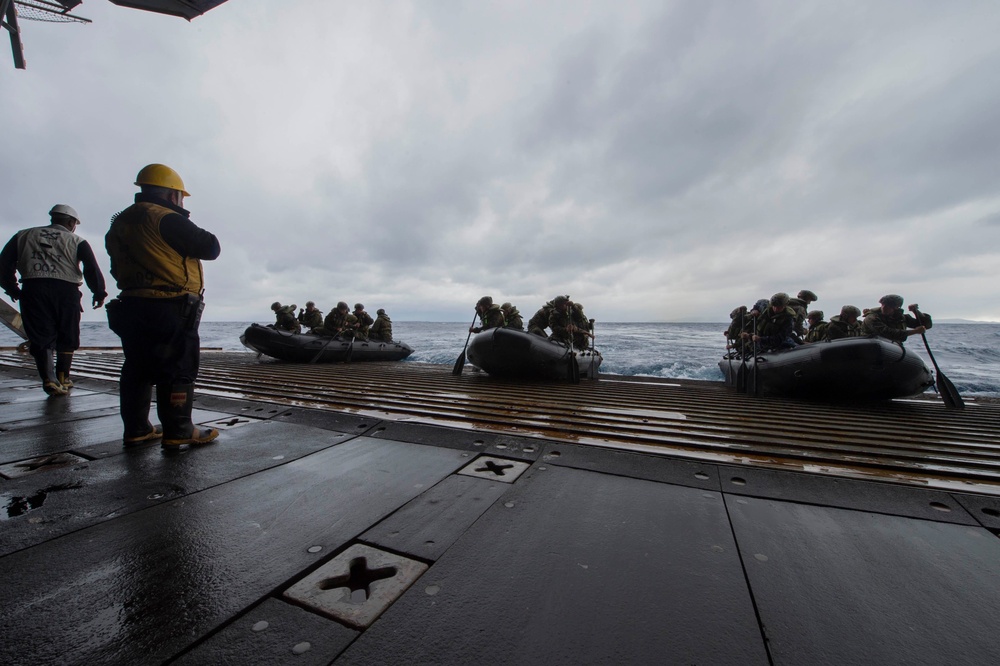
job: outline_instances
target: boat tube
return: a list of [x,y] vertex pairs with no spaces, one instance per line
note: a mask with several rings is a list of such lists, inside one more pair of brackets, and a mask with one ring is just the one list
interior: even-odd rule
[[251,350],[280,360],[297,363],[327,363],[347,361],[353,362],[366,361],[397,361],[408,357],[413,351],[411,347],[401,342],[386,342],[371,340],[364,341],[359,339],[353,341],[334,337],[294,333],[252,323],[240,337],[241,342]]
[[744,362],[736,352],[728,355],[718,363],[728,385],[739,386],[745,380],[748,393],[830,401],[874,401],[918,395],[934,384],[933,376],[920,357],[899,344],[878,336],[846,338],[801,345],[793,349],[759,353],[756,357],[747,357]]
[[[570,348],[566,344],[541,336],[513,329],[493,328],[474,335],[468,344],[467,357],[472,364],[491,375],[500,377],[570,380]],[[581,378],[596,378],[603,359],[599,351],[592,349],[574,350]]]

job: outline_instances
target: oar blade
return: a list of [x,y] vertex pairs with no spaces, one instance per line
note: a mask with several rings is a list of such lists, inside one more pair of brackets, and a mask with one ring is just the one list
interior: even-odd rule
[[466,357],[466,352],[464,348],[460,355],[456,361],[452,371],[452,375],[458,376],[462,374],[464,368]]
[[737,371],[735,384],[738,391],[744,394],[747,390],[747,365],[744,359],[738,368]]
[[569,378],[572,383],[577,384],[581,382],[580,374],[579,363],[575,354],[570,354],[569,361]]
[[938,370],[936,380],[936,387],[946,407],[950,409],[964,409],[965,405],[963,400],[957,389],[949,379]]

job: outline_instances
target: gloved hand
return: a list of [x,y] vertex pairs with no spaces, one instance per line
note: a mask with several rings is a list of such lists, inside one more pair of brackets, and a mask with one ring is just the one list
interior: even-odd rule
[[95,295],[93,298],[93,309],[98,309],[102,307],[106,298],[106,295],[102,296]]

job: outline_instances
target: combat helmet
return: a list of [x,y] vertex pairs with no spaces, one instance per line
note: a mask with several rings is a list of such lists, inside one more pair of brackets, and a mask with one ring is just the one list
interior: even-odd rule
[[879,303],[882,305],[896,308],[900,308],[903,306],[904,300],[902,296],[894,294],[888,294],[879,299]]
[[354,307],[355,312],[356,311],[360,310],[364,310],[364,305],[361,303],[356,303]]
[[787,306],[789,301],[789,297],[787,293],[781,292],[773,294],[770,300],[770,306]]
[[491,296],[482,296],[477,303],[477,307],[482,307],[487,309],[493,306],[493,300]]
[[809,302],[814,302],[818,300],[817,295],[813,292],[809,290],[800,290],[797,295],[798,299]]
[[856,318],[861,316],[861,310],[855,306],[851,305],[844,305],[841,310],[841,317],[853,316]]
[[807,317],[810,321],[814,318],[818,318],[820,320],[824,319],[824,312],[819,310],[815,310],[808,312]]

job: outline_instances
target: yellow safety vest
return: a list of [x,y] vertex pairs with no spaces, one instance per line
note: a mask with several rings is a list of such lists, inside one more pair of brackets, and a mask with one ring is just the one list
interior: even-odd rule
[[112,271],[123,296],[134,296],[150,298],[171,298],[187,293],[199,295],[203,290],[203,268],[200,260],[182,256],[167,243],[160,233],[160,224],[163,218],[175,211],[146,201],[132,205],[114,218],[106,238],[106,248],[111,259]]

